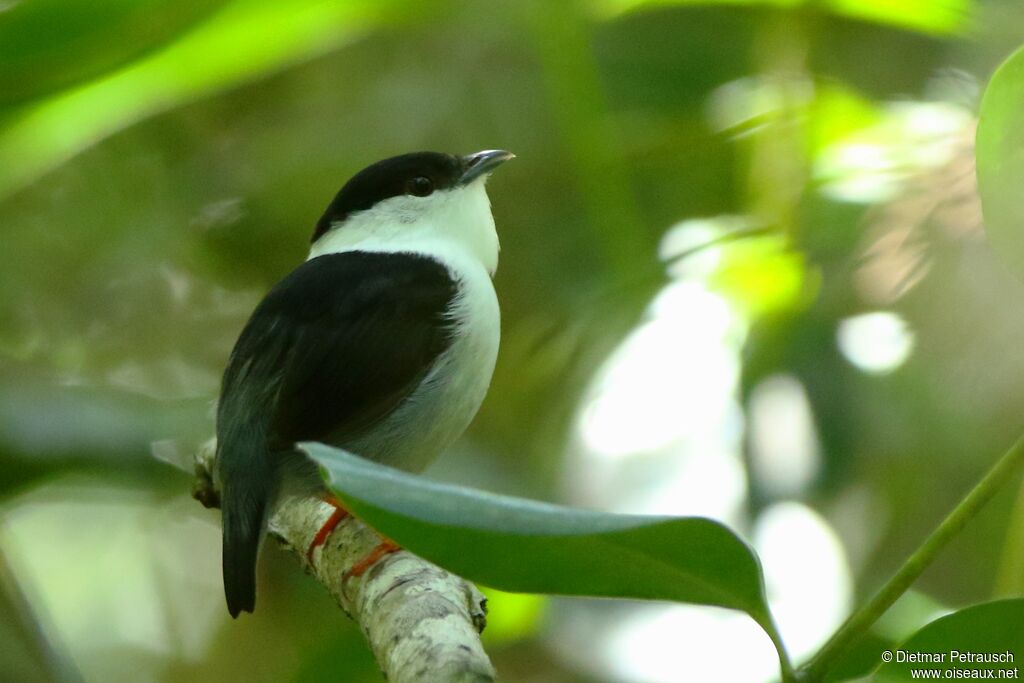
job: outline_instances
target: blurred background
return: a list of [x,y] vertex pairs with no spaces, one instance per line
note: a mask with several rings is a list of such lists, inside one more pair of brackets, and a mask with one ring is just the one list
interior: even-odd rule
[[[411,150],[511,149],[520,157],[491,179],[490,192],[503,247],[496,284],[503,311],[503,343],[491,392],[470,432],[428,474],[490,490],[606,510],[707,515],[723,520],[757,546],[783,636],[796,660],[815,650],[853,604],[878,587],[1020,431],[1024,409],[1024,291],[985,244],[974,183],[973,130],[979,94],[993,68],[1024,39],[1024,6],[1016,0],[632,0],[415,2],[406,0],[0,0],[0,681],[376,681],[380,678],[358,631],[293,559],[269,545],[260,565],[260,609],[234,623],[226,614],[220,584],[219,516],[189,498],[190,477],[170,465],[212,433],[212,404],[228,353],[247,316],[266,290],[304,258],[314,223],[342,182],[371,161]],[[769,640],[745,616],[711,608],[491,594],[491,622],[484,639],[504,680],[520,682],[771,681],[778,669]],[[879,642],[900,638],[942,611],[1024,589],[1024,492],[1015,481],[982,513],[871,634]]]

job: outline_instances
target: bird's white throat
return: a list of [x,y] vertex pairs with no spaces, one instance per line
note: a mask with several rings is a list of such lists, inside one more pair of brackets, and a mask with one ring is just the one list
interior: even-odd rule
[[465,186],[435,192],[427,197],[400,195],[379,202],[369,210],[357,212],[336,224],[313,244],[309,255],[310,259],[327,254],[354,251],[421,254],[432,257],[452,268],[464,263],[467,257],[478,262],[492,277],[497,268],[499,243],[483,177]]

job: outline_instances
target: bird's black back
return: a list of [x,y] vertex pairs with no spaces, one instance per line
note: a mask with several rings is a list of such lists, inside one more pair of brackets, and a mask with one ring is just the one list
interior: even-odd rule
[[280,488],[286,459],[293,456],[295,442],[328,440],[340,446],[371,429],[399,406],[414,391],[452,341],[453,328],[447,314],[458,293],[458,285],[444,265],[423,255],[350,252],[321,256],[307,261],[274,287],[252,314],[232,353],[223,380],[217,416],[218,457],[224,525],[224,581],[231,615],[253,608],[256,557],[269,509]]

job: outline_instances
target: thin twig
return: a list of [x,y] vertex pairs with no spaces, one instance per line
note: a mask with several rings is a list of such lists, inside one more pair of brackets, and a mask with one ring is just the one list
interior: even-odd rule
[[846,651],[847,647],[868,630],[912,584],[934,560],[941,551],[990,500],[1024,462],[1024,436],[1000,458],[984,477],[941,523],[936,529],[870,601],[849,617],[846,621],[813,658],[799,670],[799,680],[808,683],[820,681],[831,665]]

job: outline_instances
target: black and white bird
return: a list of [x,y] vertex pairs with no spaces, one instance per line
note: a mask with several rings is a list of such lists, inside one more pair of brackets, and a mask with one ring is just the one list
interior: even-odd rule
[[499,307],[491,279],[497,267],[499,244],[485,186],[486,177],[514,154],[491,149],[462,157],[432,152],[411,153],[379,161],[358,173],[339,191],[316,226],[308,259],[277,284],[258,305],[237,341],[224,374],[216,420],[217,444],[215,479],[220,488],[223,525],[223,578],[230,615],[254,610],[256,557],[269,519],[279,501],[289,495],[318,494],[324,487],[314,466],[294,445],[302,441],[322,441],[380,463],[408,470],[420,470],[463,433],[478,410],[490,383],[499,344]]

